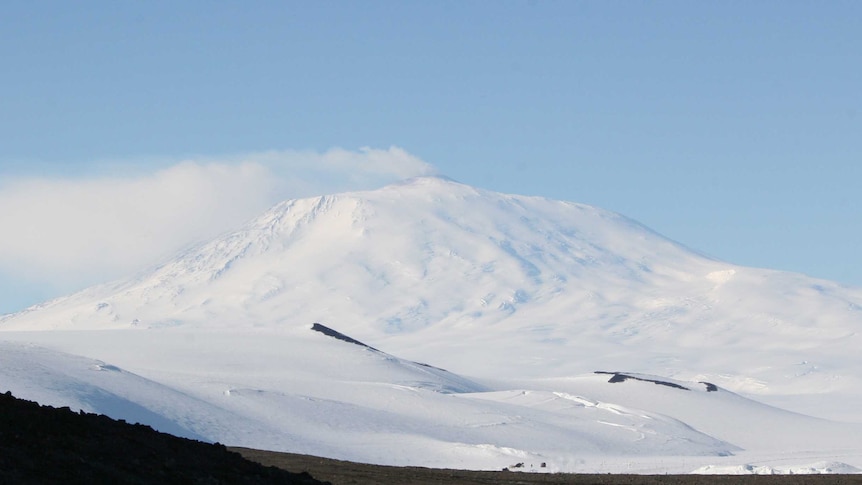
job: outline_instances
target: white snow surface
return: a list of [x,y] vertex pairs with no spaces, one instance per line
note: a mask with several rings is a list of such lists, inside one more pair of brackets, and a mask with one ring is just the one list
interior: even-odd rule
[[[382,189],[283,202],[237,231],[183,253],[167,263],[129,279],[92,288],[0,318],[0,390],[39,402],[106,414],[182,436],[228,444],[319,455],[371,463],[490,469],[524,463],[524,471],[671,473],[857,473],[862,466],[862,363],[858,333],[862,327],[862,290],[800,275],[738,266],[707,258],[618,214],[580,204],[490,192],[438,177],[421,177]],[[381,351],[342,341],[309,329],[317,321]],[[628,371],[622,383],[593,371]]]
[[692,473],[697,474],[736,475],[771,475],[828,474],[855,474],[862,473],[861,469],[839,462],[819,462],[808,465],[796,466],[789,467],[783,466],[775,467],[749,464],[736,466],[710,466],[699,468]]

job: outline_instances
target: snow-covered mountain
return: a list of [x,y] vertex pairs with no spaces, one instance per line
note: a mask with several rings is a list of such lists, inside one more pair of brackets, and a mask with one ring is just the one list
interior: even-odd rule
[[[724,465],[754,470],[728,456],[768,452],[770,459],[791,446],[799,458],[836,460],[836,453],[813,453],[841,446],[862,467],[862,438],[856,425],[838,425],[759,404],[734,393],[825,419],[862,422],[862,359],[858,358],[862,325],[862,291],[796,274],[742,267],[707,258],[618,214],[580,204],[489,192],[439,177],[422,177],[378,190],[285,201],[243,227],[127,280],[96,287],[0,318],[5,379],[34,397],[99,410],[98,391],[133,404],[194,435],[228,443],[305,452],[383,463],[484,467],[506,466],[505,459],[553,457],[555,470],[594,470],[618,457],[693,456],[715,457],[718,461],[674,461],[677,469]],[[97,359],[123,376],[117,393],[87,371],[63,374],[65,358],[84,370],[102,365],[80,364]],[[596,370],[641,372],[678,384],[682,389],[630,379],[612,384]],[[317,335],[308,328],[317,321],[399,357]],[[772,431],[769,439],[751,431],[757,423]],[[706,392],[698,382],[708,382],[721,392]],[[141,393],[149,385],[163,390]]]
[[38,316],[32,321],[24,314],[11,317],[3,326],[25,328],[119,328],[135,325],[151,327],[177,324],[218,327],[291,325],[297,320],[343,321],[350,315],[353,329],[368,334],[415,332],[428,327],[500,323],[509,317],[565,300],[569,308],[605,313],[627,292],[690,280],[712,270],[711,263],[622,216],[584,205],[491,193],[437,177],[423,177],[372,192],[352,193],[283,202],[238,231],[190,251],[151,272],[122,283],[97,288],[35,308]]

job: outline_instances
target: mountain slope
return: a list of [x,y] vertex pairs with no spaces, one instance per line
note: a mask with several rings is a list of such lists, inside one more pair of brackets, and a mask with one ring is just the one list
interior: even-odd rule
[[[412,331],[443,321],[458,321],[467,318],[500,321],[531,302],[545,302],[562,292],[588,300],[593,288],[634,287],[684,275],[701,259],[620,215],[582,205],[492,193],[431,176],[376,191],[285,201],[235,233],[224,236],[132,281],[90,291],[46,307],[68,312],[51,317],[50,327],[92,328],[123,327],[135,322],[147,326],[167,325],[174,321],[211,325],[249,325],[291,323],[273,316],[273,310],[284,306],[318,315],[320,321],[343,321],[342,315],[351,314],[371,331]],[[328,296],[325,307],[316,302],[307,310],[302,303],[308,297]],[[244,320],[225,322],[224,313],[243,314]],[[22,316],[17,316],[3,326],[12,327]],[[95,308],[82,305],[98,299]],[[38,320],[47,321],[43,310]]]
[[[581,398],[568,399],[563,406],[552,407],[506,400],[507,393],[487,387],[441,369],[406,361],[385,353],[304,329],[286,333],[184,332],[173,328],[144,332],[89,331],[10,333],[8,338],[41,340],[41,345],[0,342],[0,384],[22,397],[147,424],[160,430],[212,442],[349,459],[368,463],[497,469],[518,461],[548,462],[548,472],[571,468],[573,456],[590,456],[595,462],[603,456],[642,457],[656,454],[703,457],[705,465],[739,450],[737,446],[700,432],[678,420],[659,413]],[[79,355],[97,355],[106,360],[93,360],[54,350],[59,345]],[[557,397],[549,392],[535,392],[540,401]],[[714,408],[704,394],[700,408]]]
[[239,454],[227,451],[222,445],[207,444],[156,432],[148,428],[113,421],[102,416],[72,412],[68,409],[56,409],[17,399],[8,392],[0,396],[0,482],[20,484],[69,484],[118,483],[135,484],[200,483],[325,485],[305,473],[292,473],[244,460]]

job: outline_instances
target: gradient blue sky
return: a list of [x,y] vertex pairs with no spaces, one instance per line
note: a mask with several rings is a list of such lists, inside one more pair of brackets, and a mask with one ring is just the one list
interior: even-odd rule
[[[351,163],[366,164],[361,146],[384,150],[396,145],[408,153],[383,153],[416,167],[420,158],[456,180],[493,190],[577,201],[617,211],[706,254],[739,264],[800,272],[862,287],[862,190],[862,2],[738,1],[714,2],[664,1],[381,1],[343,2],[229,1],[64,2],[6,0],[0,16],[0,236],[15,242],[26,231],[59,258],[76,258],[76,252],[51,249],[67,237],[43,228],[52,218],[33,201],[45,193],[44,204],[69,205],[88,191],[75,188],[122,184],[171,179],[177,162],[193,160],[201,170],[210,162],[234,167],[249,154],[277,151],[291,160],[281,170],[305,169],[305,191],[369,185],[401,173],[395,168],[357,182]],[[71,263],[55,278],[45,253],[17,254],[33,242],[0,247],[0,314],[137,268],[171,248],[162,248],[119,268]],[[64,214],[65,234],[90,231],[94,241],[101,226],[130,224],[115,213],[100,226]],[[332,147],[344,147],[352,161],[330,163],[323,173],[298,158],[330,157]],[[305,195],[295,184],[266,189],[270,199]],[[228,219],[233,224],[270,202],[256,199]],[[209,187],[224,193],[235,175],[227,169]],[[110,206],[118,191],[105,191],[98,204]],[[27,258],[45,263],[39,271],[28,271]],[[205,234],[178,235],[177,246]],[[259,175],[247,175],[250,188]]]

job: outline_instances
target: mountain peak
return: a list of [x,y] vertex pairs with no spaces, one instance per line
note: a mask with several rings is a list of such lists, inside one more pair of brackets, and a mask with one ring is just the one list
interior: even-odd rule
[[479,189],[443,175],[423,175],[402,180],[389,185],[377,190],[368,191],[365,193],[387,193],[396,192],[404,194],[409,192],[419,194],[435,194],[440,195],[447,194],[455,194],[468,192],[473,193],[478,193]]
[[[251,314],[256,325],[280,325],[293,321],[333,321],[356,320],[361,327],[386,332],[412,332],[436,323],[461,321],[496,322],[552,302],[577,302],[603,292],[608,285],[639,286],[668,273],[676,274],[691,270],[702,258],[617,214],[584,205],[480,190],[443,176],[421,176],[375,190],[284,201],[240,229],[184,253],[149,273],[99,291],[98,302],[82,303],[93,297],[93,290],[71,298],[84,306],[61,326],[128,325],[132,322],[159,326],[172,323],[222,325],[225,320],[248,322]],[[3,324],[10,325],[19,318],[12,317]]]
[[466,185],[448,176],[435,174],[436,175],[424,175],[408,178],[394,184],[392,185],[440,185],[453,184]]

